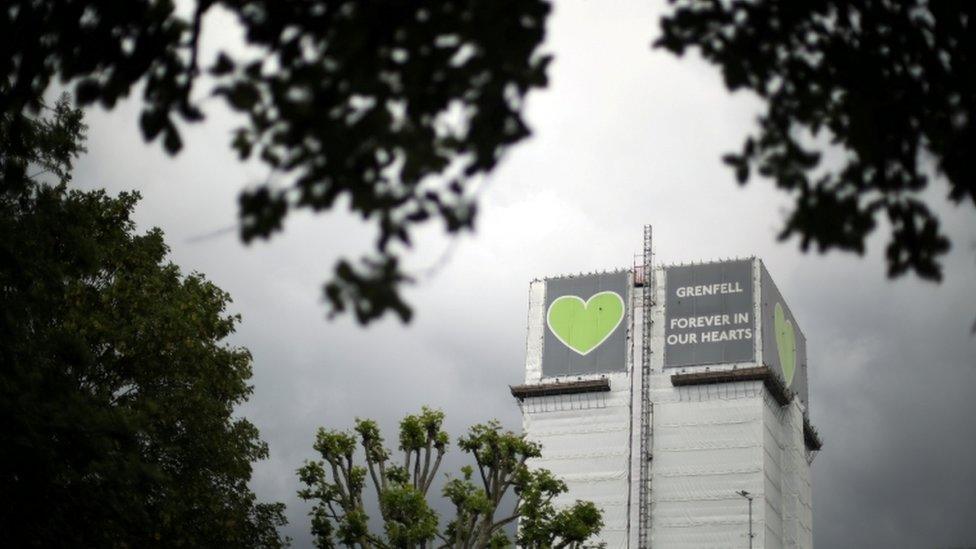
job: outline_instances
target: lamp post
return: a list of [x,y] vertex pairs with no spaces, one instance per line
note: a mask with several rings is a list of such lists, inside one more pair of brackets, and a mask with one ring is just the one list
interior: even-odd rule
[[752,541],[754,536],[752,529],[752,508],[753,496],[748,492],[744,490],[735,493],[747,499],[749,508],[749,545],[750,549],[752,549],[753,545]]

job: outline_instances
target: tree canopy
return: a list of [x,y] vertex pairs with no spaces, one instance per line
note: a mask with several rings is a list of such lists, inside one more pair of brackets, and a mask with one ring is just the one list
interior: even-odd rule
[[[0,111],[13,115],[36,110],[54,80],[72,87],[81,106],[97,102],[110,109],[138,85],[142,93],[141,129],[147,141],[161,140],[166,151],[176,154],[182,147],[179,123],[203,120],[202,100],[217,95],[246,119],[231,141],[241,159],[255,157],[268,166],[271,175],[240,195],[241,236],[245,241],[268,237],[280,228],[288,212],[302,208],[329,210],[340,199],[379,230],[375,250],[359,263],[341,259],[324,291],[335,313],[351,309],[364,324],[390,310],[406,321],[412,313],[398,290],[411,277],[401,269],[397,251],[410,244],[414,226],[438,218],[451,233],[472,227],[475,211],[473,179],[492,170],[508,147],[530,134],[521,116],[524,96],[533,88],[544,86],[548,58],[535,52],[543,40],[548,4],[541,0],[499,0],[485,3],[462,0],[385,1],[365,0],[282,2],[278,0],[198,0],[184,16],[170,0],[104,2],[15,0],[0,11]],[[249,52],[221,51],[212,59],[202,59],[200,48],[204,17],[218,8],[232,13],[243,28]]]
[[[941,280],[941,257],[951,246],[923,193],[934,176],[946,179],[950,200],[976,206],[976,169],[968,161],[976,146],[976,4],[962,0],[887,0],[795,2],[760,1],[672,0],[674,11],[662,20],[662,35],[656,44],[679,55],[692,48],[721,69],[729,91],[748,90],[764,99],[766,107],[758,122],[758,133],[745,139],[741,152],[724,157],[742,184],[754,173],[769,178],[796,199],[780,236],[798,235],[802,250],[814,245],[821,251],[833,248],[864,253],[866,238],[884,217],[891,231],[886,251],[889,277],[912,271],[922,278]],[[839,165],[822,161],[826,151],[838,150]]]
[[[11,0],[0,13],[0,107],[15,134],[23,125],[15,119],[35,111],[55,84],[72,88],[80,105],[98,103],[109,109],[136,89],[141,93],[140,125],[144,136],[174,154],[183,147],[182,127],[205,119],[204,101],[217,96],[242,117],[230,144],[242,159],[255,158],[269,167],[267,180],[254,182],[240,196],[240,234],[245,241],[272,236],[295,209],[328,210],[344,204],[377,230],[376,246],[359,260],[341,258],[323,290],[333,314],[351,310],[362,324],[392,312],[406,322],[412,314],[400,291],[412,279],[400,260],[416,226],[437,219],[450,234],[474,226],[477,180],[493,170],[508,148],[530,135],[522,115],[526,94],[545,85],[548,56],[539,53],[550,8],[546,0],[420,0],[411,2],[371,0],[197,0],[178,10],[172,0],[106,2]],[[801,249],[864,251],[866,239],[882,221],[891,227],[886,259],[891,277],[911,271],[926,279],[941,279],[941,258],[951,246],[923,192],[934,176],[948,181],[950,200],[976,204],[976,183],[966,158],[975,143],[973,3],[960,0],[778,2],[774,0],[671,0],[657,45],[679,55],[693,48],[722,70],[729,90],[751,90],[767,104],[756,134],[746,138],[741,150],[724,156],[741,183],[757,173],[772,180],[796,200],[779,237],[798,236]],[[200,47],[207,15],[219,10],[232,14],[243,30],[244,45],[205,56]],[[840,164],[822,162],[825,151],[837,151]]]
[[[298,472],[305,489],[299,492],[302,498],[313,502],[312,529],[317,547],[328,548],[338,545],[365,548],[392,548],[431,547],[454,548],[507,547],[511,545],[507,530],[517,519],[519,527],[516,542],[523,547],[582,547],[603,528],[602,513],[592,502],[579,502],[557,509],[553,499],[567,491],[566,485],[547,470],[528,467],[527,460],[540,456],[540,446],[502,428],[496,421],[475,425],[457,442],[460,449],[473,457],[475,464],[463,467],[460,476],[449,479],[441,491],[453,507],[455,515],[441,528],[439,518],[428,502],[428,494],[448,446],[448,435],[442,428],[444,413],[424,407],[419,414],[405,416],[399,427],[399,460],[386,446],[375,421],[358,419],[353,431],[319,429],[314,447],[323,459],[307,462]],[[383,534],[371,531],[363,493],[368,482],[373,485],[383,526]],[[517,498],[513,509],[496,516],[509,489]]]
[[62,100],[46,118],[0,116],[0,167],[8,184],[0,194],[0,423],[0,531],[6,546],[155,547],[194,546],[281,547],[277,527],[283,524],[283,505],[259,503],[247,485],[253,461],[268,456],[253,424],[232,414],[250,395],[251,357],[247,350],[224,343],[240,319],[225,312],[231,297],[199,274],[184,275],[166,259],[168,249],[158,228],[137,235],[131,215],[139,194],[126,192],[114,198],[101,191],[68,190],[73,157],[82,149],[84,127],[81,114]]

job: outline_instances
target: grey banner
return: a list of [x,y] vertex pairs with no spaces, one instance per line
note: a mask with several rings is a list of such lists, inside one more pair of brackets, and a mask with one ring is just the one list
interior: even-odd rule
[[755,331],[753,277],[753,260],[734,261],[670,267],[666,269],[665,338],[664,368],[709,364],[747,362],[755,360]]
[[[629,325],[629,280],[627,271],[555,278],[546,281],[546,321],[542,365],[543,377],[550,377],[626,371],[627,330]],[[550,323],[550,316],[559,312],[553,310],[553,303],[561,298],[572,303],[579,315],[575,320],[578,326],[562,326]],[[604,314],[597,310],[605,305],[607,310]],[[580,337],[579,331],[585,331],[588,338]]]
[[762,350],[763,362],[780,375],[784,382],[798,397],[803,404],[808,405],[808,388],[806,340],[786,303],[765,267],[761,267],[761,303],[763,341]]

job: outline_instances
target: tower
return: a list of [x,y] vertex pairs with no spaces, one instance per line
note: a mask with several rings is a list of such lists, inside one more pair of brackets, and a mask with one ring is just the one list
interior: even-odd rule
[[567,482],[569,490],[562,501],[591,500],[603,510],[605,526],[600,539],[610,547],[812,547],[812,510],[809,466],[822,443],[808,420],[806,339],[762,262],[755,258],[665,266],[652,264],[651,231],[646,227],[643,256],[633,269],[540,279],[530,283],[525,380],[511,389],[521,408],[526,436],[542,444],[543,455],[531,465],[548,468]]

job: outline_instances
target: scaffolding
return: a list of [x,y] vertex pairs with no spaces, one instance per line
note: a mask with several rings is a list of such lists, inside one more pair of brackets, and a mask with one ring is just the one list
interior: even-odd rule
[[652,227],[645,224],[643,243],[643,263],[641,267],[642,297],[642,328],[640,426],[640,455],[639,491],[638,548],[643,549],[650,547],[649,541],[651,524],[650,495],[651,488],[649,471],[652,458],[651,450],[652,425],[652,404],[650,400],[651,346],[652,307],[655,287],[653,273]]

